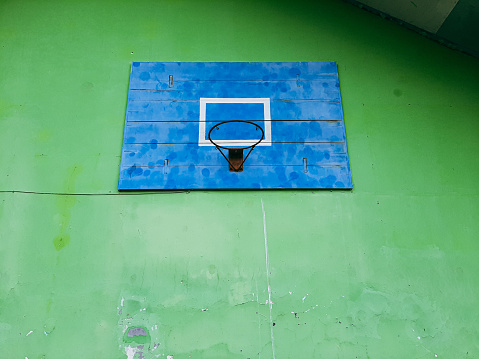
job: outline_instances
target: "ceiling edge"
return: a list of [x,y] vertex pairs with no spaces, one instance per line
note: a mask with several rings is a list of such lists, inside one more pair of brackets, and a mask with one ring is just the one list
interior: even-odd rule
[[479,58],[479,53],[451,41],[445,38],[420,28],[388,14],[364,4],[356,0],[342,0],[359,8],[367,11],[382,18],[396,23],[425,37],[440,44],[449,48],[477,58]]

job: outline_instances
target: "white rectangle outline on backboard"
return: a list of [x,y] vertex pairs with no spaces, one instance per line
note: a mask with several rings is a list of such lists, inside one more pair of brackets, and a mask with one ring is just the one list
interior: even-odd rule
[[[256,146],[272,146],[271,123],[270,98],[200,98],[200,107],[199,130],[199,146],[214,146],[206,137],[206,105],[209,103],[262,103],[264,107],[264,140]],[[257,142],[257,140],[215,140],[215,143],[222,146],[249,146]]]

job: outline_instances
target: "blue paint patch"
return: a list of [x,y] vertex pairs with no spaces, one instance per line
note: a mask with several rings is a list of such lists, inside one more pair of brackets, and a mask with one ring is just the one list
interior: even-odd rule
[[194,88],[194,84],[190,82],[188,82],[183,85],[183,91],[188,92],[186,93],[190,93],[192,92]]
[[278,180],[282,183],[287,181],[287,178],[285,174],[286,170],[284,166],[276,166],[274,170],[275,173],[278,178]]
[[142,168],[135,165],[134,165],[129,168],[128,167],[127,173],[129,177],[131,177],[140,176],[143,172]]
[[147,72],[142,72],[139,77],[142,81],[148,81],[150,78],[150,74]]
[[167,83],[163,82],[159,82],[159,84],[158,82],[155,89],[158,90],[167,90],[169,87]]
[[289,69],[289,74],[291,77],[295,77],[301,74],[301,72],[298,68],[292,67],[294,68]]
[[329,176],[320,179],[320,185],[325,188],[332,188],[335,186],[333,186],[336,181],[336,176],[332,175],[327,175]]
[[205,168],[201,171],[202,176],[207,177],[209,177],[210,173],[209,169]]
[[232,185],[238,185],[236,184],[240,183],[240,179],[238,174],[236,173],[231,173],[233,174],[226,179],[230,181],[231,181]]
[[299,178],[299,174],[296,172],[291,172],[289,175],[289,179],[292,180],[297,180]]
[[165,64],[161,63],[154,63],[152,69],[152,73],[160,74],[165,72]]
[[179,105],[176,109],[178,117],[179,118],[181,118],[183,115],[184,109],[181,107]]
[[139,168],[136,168],[132,175],[133,176],[139,176],[143,173],[143,169],[141,167],[137,167]]
[[134,172],[135,171],[137,167],[135,165],[131,166],[130,168],[128,168],[127,172],[128,176],[130,176],[131,177]]

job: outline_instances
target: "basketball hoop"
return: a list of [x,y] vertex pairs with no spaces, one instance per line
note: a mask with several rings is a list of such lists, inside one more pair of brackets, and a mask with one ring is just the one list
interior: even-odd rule
[[[215,125],[209,130],[208,135],[208,139],[219,151],[227,161],[229,164],[229,172],[242,172],[244,163],[249,156],[252,151],[265,137],[264,131],[261,126],[255,123],[250,121],[240,120],[232,120],[220,122]],[[222,125],[229,123],[245,123],[250,124],[254,126],[261,131],[261,138],[249,146],[242,147],[238,147],[219,145],[213,140],[211,138],[211,134],[214,129]],[[246,150],[249,149],[249,151],[243,160],[243,150]],[[228,157],[225,155],[221,149],[228,150]]]

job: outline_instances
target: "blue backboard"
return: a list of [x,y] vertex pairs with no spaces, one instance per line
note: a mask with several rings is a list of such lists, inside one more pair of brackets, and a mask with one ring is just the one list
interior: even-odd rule
[[[131,71],[118,190],[190,189],[348,189],[352,186],[337,68],[334,62],[259,63],[144,63],[134,62]],[[229,148],[247,147],[262,139],[243,164],[240,172],[232,170],[227,160],[229,151],[224,151],[226,158],[208,138],[209,133],[215,144]],[[217,126],[221,121],[236,121]]]

